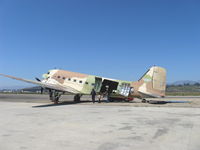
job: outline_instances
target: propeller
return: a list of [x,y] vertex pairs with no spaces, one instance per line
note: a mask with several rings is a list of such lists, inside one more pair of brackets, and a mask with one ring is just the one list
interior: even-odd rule
[[35,77],[36,80],[40,82],[42,81],[39,79],[40,78]]

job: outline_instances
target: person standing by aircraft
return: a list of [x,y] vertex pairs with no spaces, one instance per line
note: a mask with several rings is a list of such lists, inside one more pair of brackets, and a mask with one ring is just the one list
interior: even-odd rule
[[106,89],[104,93],[104,97],[106,97],[106,102],[110,102],[109,99],[110,94],[109,91],[109,86],[108,85],[104,86],[106,87]]
[[103,99],[103,94],[101,92],[98,96],[98,103],[101,103],[102,97]]
[[92,102],[95,103],[95,99],[96,93],[94,89],[94,87],[91,92],[92,98]]

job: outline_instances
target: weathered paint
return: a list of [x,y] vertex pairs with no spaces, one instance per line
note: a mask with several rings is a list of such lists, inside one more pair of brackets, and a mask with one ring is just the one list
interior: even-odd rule
[[[148,96],[152,97],[156,97],[165,96],[166,76],[166,71],[165,69],[160,67],[154,66],[149,69],[141,79],[135,82],[129,81],[125,81],[121,80],[111,79],[100,77],[102,80],[106,79],[112,81],[118,82],[119,83],[115,94],[112,94],[113,97],[123,97],[123,96],[119,94],[120,86],[124,83],[131,84],[129,85],[133,88],[133,92],[129,94],[129,97],[140,97],[140,98]],[[62,70],[55,69],[53,70],[49,70],[48,74],[44,74],[43,76],[44,78],[44,82],[55,84],[58,84],[64,86],[68,86],[73,88],[80,92],[80,94],[90,94],[91,91],[94,87],[95,81],[95,77],[99,77],[98,76],[90,75]]]

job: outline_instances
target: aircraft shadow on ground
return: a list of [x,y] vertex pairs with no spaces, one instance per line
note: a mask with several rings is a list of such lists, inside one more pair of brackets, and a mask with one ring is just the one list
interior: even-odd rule
[[[60,102],[57,104],[52,104],[54,103],[42,105],[32,106],[32,108],[36,108],[49,107],[61,106],[66,105],[74,105],[82,103],[92,103],[92,101],[87,100],[83,100],[81,101],[78,103],[77,103],[73,101],[64,101]],[[108,102],[104,100],[102,100],[101,103],[130,103],[128,102],[116,101],[112,102]],[[142,103],[140,102],[132,101],[134,102],[129,102],[132,103]],[[98,101],[95,101],[95,103],[98,103]]]
[[57,103],[59,104],[55,104],[51,103],[53,104],[48,104],[42,105],[32,106],[32,108],[36,108],[47,107],[53,107],[58,106],[69,105],[73,105],[81,103],[91,103],[91,101],[82,101],[78,103],[71,101],[66,101],[68,102],[64,101],[62,102]]

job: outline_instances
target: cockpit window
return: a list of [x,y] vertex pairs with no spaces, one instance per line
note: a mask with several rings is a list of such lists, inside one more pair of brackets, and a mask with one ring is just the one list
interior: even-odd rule
[[50,72],[46,73],[49,74],[50,74]]

